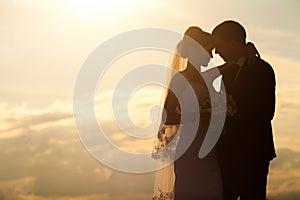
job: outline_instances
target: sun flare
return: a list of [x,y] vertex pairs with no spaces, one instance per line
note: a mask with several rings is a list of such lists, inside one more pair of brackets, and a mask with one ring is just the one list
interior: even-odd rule
[[135,6],[141,2],[142,1],[134,0],[127,1],[121,0],[66,0],[69,7],[77,14],[81,17],[94,17],[101,16],[109,14],[121,14],[125,7],[131,7]]

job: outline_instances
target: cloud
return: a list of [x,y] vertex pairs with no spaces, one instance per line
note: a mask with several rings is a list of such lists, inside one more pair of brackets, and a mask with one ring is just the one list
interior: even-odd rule
[[273,170],[282,171],[299,170],[300,172],[300,152],[287,148],[281,148],[277,150],[278,157],[272,162],[272,168]]
[[43,124],[45,124],[54,123],[58,121],[72,118],[72,113],[54,112],[50,113],[44,113],[33,115],[29,115],[19,118],[10,118],[6,119],[6,123],[14,125],[10,128],[2,131],[5,131],[3,132],[9,131],[13,131],[17,129],[27,129],[31,127],[37,126]]
[[[27,116],[22,113],[4,121],[14,130],[20,129],[22,134],[14,137],[0,138],[0,158],[1,162],[0,169],[0,194],[5,198],[12,197],[15,199],[36,199],[40,200],[65,199],[75,200],[88,199],[122,199],[127,200],[136,198],[145,199],[151,196],[153,188],[153,173],[141,174],[130,174],[118,172],[105,166],[93,158],[86,150],[81,143],[68,112],[54,109],[46,109],[35,114]],[[272,163],[270,171],[268,187],[270,199],[297,199],[300,191],[300,152],[287,148],[279,148],[277,151],[278,157]],[[117,146],[134,151],[143,151],[147,148],[152,148],[144,144],[135,142],[128,137],[123,137],[121,132],[113,125],[107,122],[105,125],[111,132]],[[25,127],[26,125],[32,127],[29,129],[19,127]],[[63,119],[64,123],[57,123]]]
[[[8,181],[0,181],[0,199],[16,199],[20,194],[24,194],[24,193],[28,194],[27,191],[31,191],[34,182],[34,178],[32,177],[26,177],[22,178]],[[2,198],[1,197],[2,195]]]
[[281,194],[279,194],[275,196],[270,196],[270,198],[268,199],[273,200],[299,200],[300,198],[300,191],[295,191],[297,192],[284,192]]
[[281,113],[289,113],[287,114],[296,113],[300,110],[300,102],[293,102],[286,100],[288,101],[282,102],[280,102],[282,103],[278,105],[277,108]]
[[[11,133],[19,130],[20,134],[10,137],[0,138],[0,158],[1,162],[0,169],[0,199],[63,199],[77,200],[86,199],[119,199],[120,195],[127,200],[131,199],[133,193],[140,197],[151,196],[153,181],[153,174],[134,175],[121,173],[111,169],[105,166],[93,158],[86,150],[81,143],[74,127],[69,113],[51,109],[46,109],[37,114],[25,116],[23,113],[3,121],[10,125]],[[64,123],[57,123],[63,119]]]
[[271,163],[271,167],[270,169],[268,189],[269,189],[269,195],[271,199],[299,199],[300,197],[300,151],[296,151],[287,148],[277,149],[277,157]]
[[[48,128],[37,133],[32,133],[29,141],[25,137],[5,139],[0,140],[0,151],[5,153],[0,153],[0,158],[2,163],[0,167],[0,177],[2,181],[0,187],[6,196],[12,194],[7,194],[7,190],[12,191],[16,195],[34,195],[43,197],[64,196],[72,196],[74,197],[94,195],[116,195],[120,193],[124,196],[128,193],[146,193],[150,194],[152,190],[151,175],[147,174],[135,176],[114,171],[101,164],[89,155],[80,142],[76,134],[69,134],[75,130],[71,127],[60,127],[56,128]],[[7,150],[12,146],[17,146],[17,148]],[[31,177],[32,182],[27,181],[27,177]],[[17,194],[14,190],[19,191]]]

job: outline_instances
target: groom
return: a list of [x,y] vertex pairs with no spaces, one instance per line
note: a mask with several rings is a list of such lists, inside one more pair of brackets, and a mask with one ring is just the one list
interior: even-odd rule
[[245,48],[246,40],[246,31],[238,22],[232,21],[225,21],[214,28],[212,33],[215,44],[215,52],[219,54],[226,62],[233,61],[237,64],[227,71],[223,76],[223,81],[226,93],[232,95],[237,105],[237,113],[231,117],[227,117],[226,122],[225,130],[218,143],[219,155],[223,181],[223,196],[224,200],[236,200],[239,196],[241,200],[266,200],[266,188],[269,163],[272,159],[276,157],[273,140],[271,122],[274,114],[275,104],[275,76],[272,67],[262,59],[258,58],[251,65],[246,59],[246,52]]

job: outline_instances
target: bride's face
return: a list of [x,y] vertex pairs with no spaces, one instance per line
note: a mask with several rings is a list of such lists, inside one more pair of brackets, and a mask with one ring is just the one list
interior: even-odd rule
[[207,67],[209,62],[212,57],[212,53],[213,47],[212,45],[209,47],[204,47],[206,48],[200,47],[194,47],[189,48],[188,57],[189,62],[193,65],[198,67],[203,66],[203,67]]
[[184,57],[188,58],[189,62],[196,67],[201,67],[199,66],[207,67],[210,60],[211,57],[212,59],[212,53],[213,47],[214,49],[213,43],[209,44],[207,44],[204,46],[199,43],[201,42],[198,42],[192,38],[189,37],[185,35],[182,41],[182,52],[181,52]]
[[214,48],[214,46],[215,45],[212,44],[208,45],[204,47],[207,52],[209,56],[210,57],[206,57],[206,61],[205,59],[202,65],[203,67],[207,67],[209,62],[211,58],[213,58],[212,52]]

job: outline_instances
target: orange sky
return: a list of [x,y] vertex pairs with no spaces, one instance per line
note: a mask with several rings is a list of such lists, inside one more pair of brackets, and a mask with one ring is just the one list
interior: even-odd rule
[[[211,31],[215,25],[227,19],[234,19],[242,23],[247,30],[249,40],[255,43],[263,58],[273,66],[277,77],[277,109],[273,124],[278,157],[272,162],[268,186],[270,199],[300,199],[300,144],[298,123],[300,115],[300,85],[298,79],[300,60],[299,16],[298,9],[300,5],[297,0],[279,1],[253,1],[249,2],[233,1],[226,3],[222,1],[200,2],[195,0],[181,1],[160,1],[156,0],[128,1],[107,1],[99,3],[89,0],[82,1],[56,0],[35,1],[31,0],[2,0],[0,4],[0,44],[0,90],[1,94],[0,105],[1,114],[0,127],[0,199],[112,199],[131,199],[136,198],[145,199],[151,196],[153,181],[153,174],[132,175],[114,171],[95,160],[82,145],[77,134],[73,119],[72,106],[72,98],[75,80],[82,64],[89,54],[100,44],[112,36],[133,29],[150,27],[167,29],[182,32],[190,25],[198,25],[205,30]],[[150,62],[155,59],[164,63],[166,55],[154,54],[150,57],[138,53],[130,55],[137,60],[126,57],[115,63],[116,70],[111,72],[116,80],[119,66]],[[109,126],[113,133],[111,137],[115,143],[126,149],[134,151],[144,151],[149,147],[144,143],[135,143],[125,138],[115,126]],[[146,107],[154,96],[149,87],[135,96],[138,103],[136,109],[143,109],[142,112],[132,111],[137,121],[150,116]],[[101,98],[107,99],[95,109],[108,114],[109,110],[103,110],[109,102],[107,91]],[[139,100],[138,95],[148,97],[149,101]],[[215,56],[214,63],[222,63],[221,59]]]

